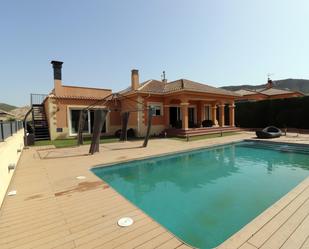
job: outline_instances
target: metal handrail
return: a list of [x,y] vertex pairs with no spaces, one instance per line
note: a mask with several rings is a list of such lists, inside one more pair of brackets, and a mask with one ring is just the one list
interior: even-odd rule
[[30,96],[30,101],[31,107],[34,105],[38,105],[42,104],[48,95],[46,94],[37,94],[31,93]]

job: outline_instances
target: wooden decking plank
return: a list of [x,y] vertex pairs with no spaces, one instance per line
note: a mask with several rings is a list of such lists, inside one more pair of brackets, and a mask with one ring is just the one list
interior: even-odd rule
[[134,223],[135,227],[125,228],[121,228],[119,227],[110,231],[106,233],[105,232],[100,236],[95,238],[95,239],[87,241],[83,241],[84,243],[78,245],[75,240],[78,249],[100,248],[108,248],[108,245],[105,244],[111,241],[114,241],[113,244],[124,243],[123,239],[125,235],[130,233],[131,236],[135,237],[144,232],[146,228],[150,229],[154,229],[158,225],[156,223],[146,218],[138,222]]
[[[141,236],[150,231],[157,229],[159,226],[156,222],[150,221],[148,221],[148,222],[134,230],[133,230],[115,238],[115,239],[110,240],[106,243],[102,244],[98,247],[95,248],[100,248],[100,246],[108,248],[114,248],[125,245],[128,247],[127,242],[128,242],[137,238]],[[118,235],[123,231],[119,230],[119,234]]]
[[[51,235],[50,235],[46,237],[34,240],[33,241],[30,237],[29,240],[30,241],[25,242],[21,245],[16,246],[12,247],[13,246],[9,244],[5,244],[1,246],[1,249],[13,249],[11,248],[18,249],[31,249],[35,248],[39,246],[42,247],[40,246],[44,245],[44,248],[47,243],[55,241],[59,241],[69,234],[69,232],[67,231],[62,231],[55,234]],[[63,244],[65,242],[64,240]]]
[[309,193],[308,188],[300,194],[296,199],[288,205],[271,220],[266,224],[256,233],[248,240],[251,244],[257,247],[261,247],[266,241],[266,240],[274,234],[288,219],[299,207],[305,203],[309,196]]
[[247,243],[245,243],[240,247],[238,248],[241,249],[256,249],[258,248],[254,246],[249,243],[245,242]]
[[39,220],[35,219],[34,218],[32,222],[24,223],[18,223],[7,227],[3,229],[1,229],[1,237],[8,236],[12,234],[13,233],[14,234],[23,232],[29,230],[29,228],[33,229],[33,228],[49,226],[60,221],[61,221],[64,223],[66,222],[60,217],[55,217],[51,216],[53,217],[46,217],[46,219],[41,219]]
[[131,240],[129,240],[125,243],[119,246],[118,246],[114,248],[121,249],[135,248],[142,244],[151,240],[162,234],[167,231],[162,227],[158,226],[158,227],[154,229],[144,233],[142,235],[135,238]]
[[0,243],[0,247],[1,249],[3,245],[4,246],[8,248],[16,248],[23,245],[28,243],[32,243],[32,241],[38,241],[42,239],[46,238],[55,234],[62,234],[64,235],[69,234],[66,227],[63,224],[62,226],[58,226],[47,230],[45,231],[41,231],[29,230],[29,234],[25,236],[23,235],[17,234],[16,239],[7,241],[7,243]]
[[32,220],[33,217],[38,217],[36,218],[42,217],[46,217],[55,213],[59,213],[59,207],[53,206],[51,206],[45,210],[43,206],[42,209],[37,211],[27,213],[27,216],[23,215],[26,213],[22,213],[22,212],[17,215],[17,214],[14,216],[2,217],[1,219],[1,223],[0,228],[7,225],[5,224],[7,223],[12,224],[16,222],[16,221],[21,222],[27,222],[27,220]]
[[307,200],[295,213],[291,215],[287,221],[269,238],[261,248],[261,249],[265,249],[280,248],[291,235],[303,221],[309,213],[309,199],[307,199]]
[[164,231],[163,233],[156,237],[151,239],[143,244],[140,245],[135,248],[137,249],[151,249],[156,248],[174,237],[174,236],[169,233],[170,232]]
[[173,238],[165,242],[156,248],[159,249],[167,249],[176,248],[183,244],[183,242],[182,242],[176,238],[174,236]]
[[102,216],[97,217],[97,216],[86,219],[88,220],[84,220],[81,222],[79,221],[73,224],[68,224],[68,225],[70,228],[71,233],[75,233],[91,227],[99,224],[105,222],[110,219],[117,220],[121,217],[127,216],[131,217],[135,217],[136,215],[140,214],[140,210],[139,210],[134,207],[133,207],[129,209],[126,207],[125,209],[123,208],[118,211],[119,210],[117,210],[111,214],[108,214],[102,217]]
[[[63,221],[55,222],[47,226],[35,227],[33,227],[22,232],[16,231],[13,230],[11,234],[9,234],[7,233],[3,235],[1,233],[0,244],[10,243],[11,242],[20,240],[24,238],[29,238],[30,235],[32,239],[35,235],[42,234],[45,232],[49,233],[51,231],[55,229],[63,228],[65,226],[65,222],[62,220]],[[67,229],[66,226],[65,229]]]
[[91,211],[79,214],[75,214],[74,216],[66,217],[66,219],[69,224],[78,225],[85,222],[89,220],[91,220],[95,217],[104,217],[112,214],[121,210],[128,209],[129,207],[131,211],[133,209],[137,209],[136,207],[128,205],[129,204],[121,204],[121,205],[114,207],[107,207],[106,209],[104,208],[98,207],[96,211]]
[[52,248],[54,249],[71,249],[75,248],[75,246],[74,242],[66,242],[68,243],[61,244],[55,247]]
[[[67,239],[72,240],[79,240],[75,242],[77,244],[81,243],[80,242],[80,241],[84,241],[86,236],[89,237],[94,238],[94,239],[101,235],[102,237],[102,232],[106,232],[106,233],[111,229],[117,229],[118,227],[117,222],[118,218],[110,216],[112,217],[107,217],[105,221],[103,223],[99,223],[96,225],[91,226],[87,228],[71,234]],[[140,213],[135,214],[137,215],[132,216],[133,219],[137,221],[144,219],[146,216]]]
[[185,244],[180,245],[182,246],[177,247],[177,249],[191,249],[193,248]]
[[20,224],[20,225],[27,224],[32,224],[39,220],[39,223],[42,219],[44,221],[50,218],[51,217],[59,217],[63,215],[59,210],[56,209],[52,211],[45,213],[43,212],[41,213],[37,216],[35,216],[35,214],[23,217],[22,216],[19,220],[18,218],[7,220],[3,220],[3,223],[1,218],[1,221],[0,232],[8,227]]
[[87,221],[92,220],[95,216],[96,218],[100,217],[104,217],[112,214],[121,210],[131,210],[138,209],[135,207],[127,204],[123,204],[113,208],[102,209],[98,208],[96,211],[90,212],[86,212],[83,214],[67,217],[66,218],[67,223],[71,225],[72,223],[72,227],[83,223]]
[[[114,190],[110,188],[104,188],[106,189],[99,188],[101,189],[87,190],[89,191],[79,192],[75,192],[68,194],[58,195],[54,195],[58,193],[55,190],[53,196],[56,197],[58,204],[62,207],[66,207],[73,206],[77,204],[82,203],[86,200],[89,201],[93,201],[98,200],[98,196],[99,198],[100,199],[112,197],[110,196],[116,196],[120,197]],[[78,185],[73,186],[76,188],[77,186]]]
[[281,248],[284,249],[289,249],[294,248],[296,249],[301,248],[303,244],[304,244],[308,237],[309,225],[309,216],[306,217],[306,218],[299,226],[296,230],[283,245]]
[[301,248],[302,249],[309,249],[309,236],[308,234],[307,238],[303,244]]
[[91,207],[87,207],[87,203],[86,205],[85,203],[80,205],[75,208],[71,208],[71,213],[70,210],[63,211],[63,209],[61,209],[65,216],[69,219],[73,218],[77,216],[93,212],[97,212],[101,211],[104,212],[105,210],[109,210],[115,208],[119,206],[128,205],[128,202],[120,199],[113,199],[111,200],[106,202],[96,203],[92,204]]

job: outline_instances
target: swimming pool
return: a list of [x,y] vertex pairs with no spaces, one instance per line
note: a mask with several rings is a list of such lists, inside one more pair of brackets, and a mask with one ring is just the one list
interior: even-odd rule
[[250,141],[203,149],[166,156],[157,157],[114,165],[110,167],[94,168],[93,172],[120,193],[150,216],[181,239],[195,247],[202,248],[212,248],[219,245],[279,199],[309,175],[309,147]]

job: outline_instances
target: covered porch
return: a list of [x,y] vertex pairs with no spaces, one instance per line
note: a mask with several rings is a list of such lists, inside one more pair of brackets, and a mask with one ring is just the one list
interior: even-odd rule
[[[220,98],[213,96],[207,96],[191,94],[186,94],[186,96],[176,96],[170,97],[165,99],[164,104],[164,110],[165,124],[166,128],[171,128],[182,129],[187,130],[191,128],[201,128],[206,126],[209,127],[227,127],[225,126],[234,127],[235,125],[235,106],[233,98]],[[209,120],[212,122],[205,122],[209,124],[207,125],[203,121]]]
[[200,94],[192,93],[184,95],[171,96],[164,101],[164,119],[167,135],[172,135],[183,136],[199,134],[202,135],[217,132],[233,131],[236,130],[235,125],[235,109],[234,98],[230,96],[217,96],[206,94]]

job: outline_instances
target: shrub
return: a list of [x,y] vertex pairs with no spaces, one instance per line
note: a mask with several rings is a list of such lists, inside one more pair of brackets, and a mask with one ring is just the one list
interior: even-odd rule
[[177,129],[181,129],[182,127],[182,120],[177,120],[176,122],[175,120],[174,127]]
[[235,122],[237,126],[245,128],[259,128],[268,126],[273,125],[282,128],[288,127],[293,128],[309,129],[309,95],[304,97],[282,99],[266,100],[254,102],[242,102],[236,103],[235,116]]
[[205,127],[212,127],[213,125],[213,121],[211,120],[206,120],[202,121],[202,126]]
[[[134,129],[131,128],[127,130],[127,137],[130,138],[135,138],[136,136]],[[120,138],[122,130],[121,129],[117,130],[114,134],[116,138],[117,137]]]

